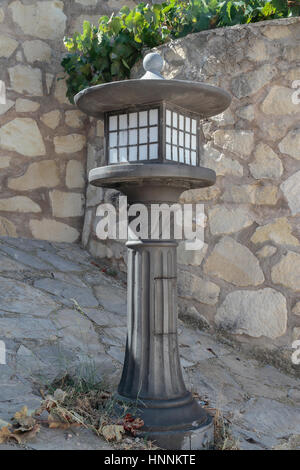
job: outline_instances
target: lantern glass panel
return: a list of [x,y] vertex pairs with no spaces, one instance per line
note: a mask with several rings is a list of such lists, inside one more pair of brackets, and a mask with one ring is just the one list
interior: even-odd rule
[[115,149],[110,149],[110,162],[113,163],[117,163],[118,161],[118,151],[115,147]]
[[196,150],[197,146],[196,148],[196,137],[197,136],[193,135],[191,137],[191,148],[194,150]]
[[197,165],[197,119],[185,115],[181,112],[177,110],[166,109],[165,121],[166,123],[166,145],[165,149],[166,153],[166,159],[190,165]]
[[177,146],[172,146],[172,160],[174,161],[178,161],[178,150]]
[[158,157],[158,144],[151,144],[149,147],[149,159],[157,159]]
[[146,111],[143,111],[139,112],[139,127],[143,127],[148,125],[148,121],[147,116],[148,118],[148,112]]
[[[163,107],[158,106],[153,108],[140,109],[136,111],[120,112],[112,115],[108,115],[106,128],[108,163],[113,164],[127,162],[133,162],[165,159],[182,164],[193,165],[197,165],[198,159],[198,119],[192,114],[185,114],[185,111],[175,106],[174,109],[165,109],[165,114],[164,119],[161,115]],[[162,144],[164,148],[160,148]]]
[[159,145],[159,108],[149,109],[125,113],[124,112],[108,116],[107,134],[108,150],[108,164],[122,163],[128,161],[132,162],[141,160],[143,161],[151,159],[159,159],[158,143]]
[[156,126],[154,127],[150,127],[149,130],[149,141],[152,142],[157,142],[158,140],[158,127]]
[[126,146],[127,144],[127,138],[128,134],[127,131],[120,131],[119,136],[119,146]]
[[166,141],[167,143],[171,143],[171,129],[170,127],[166,127]]
[[158,123],[158,109],[153,109],[149,111],[149,122],[150,126],[153,125],[157,125]]
[[186,149],[185,152],[185,162],[186,164],[190,164],[190,151]]
[[126,162],[127,160],[127,147],[124,147],[119,149],[119,158],[120,162]]
[[110,147],[117,147],[117,142],[118,136],[117,132],[111,132],[109,136],[109,143]]
[[174,128],[177,128],[178,122],[178,116],[176,112],[173,112],[173,122],[172,124]]
[[185,148],[190,149],[190,134],[186,133],[185,138]]
[[184,130],[184,116],[180,115],[179,118],[179,128],[180,130]]
[[129,116],[129,128],[136,128],[138,127],[137,122],[137,114],[136,112],[134,113],[130,113]]
[[139,142],[140,144],[147,143],[148,137],[148,129],[146,128],[142,128],[144,129],[139,129]]
[[197,133],[197,121],[194,119],[192,119],[192,133],[195,134]]
[[146,145],[140,145],[139,148],[139,160],[147,160],[147,154],[148,146]]
[[171,150],[171,145],[167,144],[166,147],[166,159],[170,160],[172,159]]
[[127,129],[128,127],[127,118],[127,114],[124,114],[119,116],[119,129]]
[[179,134],[179,145],[180,147],[184,147],[184,133],[180,131]]
[[109,129],[110,131],[115,130],[117,130],[118,126],[118,117],[116,116],[110,116],[109,121]]
[[175,129],[173,129],[172,136],[172,143],[176,145],[177,145],[178,141],[178,137],[177,130]]
[[166,122],[167,126],[171,126],[171,111],[167,110],[166,113]]
[[191,165],[196,166],[196,152],[192,151],[191,154]]
[[134,130],[129,130],[129,145],[136,145],[137,143],[137,129],[132,129]]
[[190,132],[190,121],[191,121],[189,117],[186,117],[186,123],[185,128],[186,132]]
[[135,161],[137,160],[138,152],[138,147],[136,146],[133,146],[129,147],[129,161]]

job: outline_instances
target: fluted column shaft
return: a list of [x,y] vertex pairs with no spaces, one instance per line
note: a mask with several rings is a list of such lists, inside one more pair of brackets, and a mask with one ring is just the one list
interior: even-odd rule
[[152,240],[148,241],[139,240],[127,242],[128,252],[128,333],[125,360],[122,376],[118,391],[121,396],[132,399],[161,401],[181,399],[189,395],[185,387],[180,364],[177,334],[177,270],[176,253],[177,243],[173,241]]

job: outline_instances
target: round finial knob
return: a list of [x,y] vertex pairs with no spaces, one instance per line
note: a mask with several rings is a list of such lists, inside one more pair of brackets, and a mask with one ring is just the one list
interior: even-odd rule
[[162,57],[157,53],[150,53],[145,56],[145,57],[143,61],[143,66],[146,72],[151,72],[155,74],[160,75],[164,65],[164,61]]

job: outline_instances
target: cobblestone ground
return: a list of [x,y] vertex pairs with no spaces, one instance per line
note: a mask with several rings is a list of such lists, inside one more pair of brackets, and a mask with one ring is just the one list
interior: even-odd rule
[[[13,414],[26,404],[29,410],[37,408],[41,400],[38,390],[50,383],[60,374],[67,371],[87,376],[92,375],[113,387],[117,385],[120,375],[126,336],[126,289],[124,284],[103,272],[99,263],[77,245],[20,239],[1,238],[0,243],[0,339],[5,341],[7,364],[0,366],[0,427],[10,420]],[[179,321],[179,343],[186,384],[213,408],[217,408],[230,420],[232,433],[238,440],[241,449],[300,448],[300,381],[284,374],[274,368],[249,359],[229,346],[220,343],[208,334]],[[87,430],[83,430],[72,436],[62,430],[43,429],[26,447],[36,449],[109,449],[108,445]],[[6,445],[0,445],[0,450],[10,448]]]

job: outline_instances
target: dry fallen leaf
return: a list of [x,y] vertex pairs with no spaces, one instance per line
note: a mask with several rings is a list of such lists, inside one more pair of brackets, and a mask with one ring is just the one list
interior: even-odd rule
[[128,432],[129,432],[134,436],[136,435],[136,431],[141,428],[144,424],[144,422],[143,420],[139,418],[135,418],[129,413],[125,415],[125,417],[118,423],[122,425],[123,425],[125,430]]
[[30,431],[35,427],[36,421],[32,416],[28,416],[28,410],[26,406],[24,406],[21,410],[21,411],[16,412],[13,419],[12,420],[15,432],[16,431],[25,432]]
[[9,426],[6,426],[0,429],[0,444],[9,442],[10,441],[14,441],[19,444],[22,444],[26,442],[36,436],[36,434],[40,431],[40,427],[38,424],[34,424],[34,426],[29,430],[24,432],[18,429],[14,429]]
[[31,430],[29,431],[24,432],[20,432],[19,430],[14,431],[14,432],[11,437],[15,439],[20,444],[22,444],[35,437],[38,432],[40,431],[40,427],[39,424],[35,424]]
[[28,410],[25,405],[20,411],[17,411],[12,419],[13,427],[10,434],[9,439],[13,439],[17,441],[17,443],[21,444],[33,438],[40,431],[40,427],[32,416],[28,416]]
[[12,435],[10,430],[8,426],[5,426],[0,429],[0,444],[2,444],[8,442],[11,438]]
[[48,422],[49,428],[54,429],[61,429],[65,430],[70,428],[71,427],[81,426],[81,424],[76,422],[72,422],[65,420],[66,421],[61,421],[60,422],[59,417],[52,416],[50,413],[48,417]]
[[122,436],[125,432],[124,426],[120,425],[111,424],[111,425],[102,425],[99,431],[107,441],[117,440],[115,441],[119,442],[122,440]]
[[24,418],[27,417],[28,411],[28,410],[27,406],[23,406],[23,408],[19,411],[15,413],[14,418],[15,420],[19,420]]
[[49,428],[54,429],[65,429],[63,430],[70,428],[70,423],[64,422],[59,421],[56,419],[51,415],[49,415],[48,418],[48,422]]

